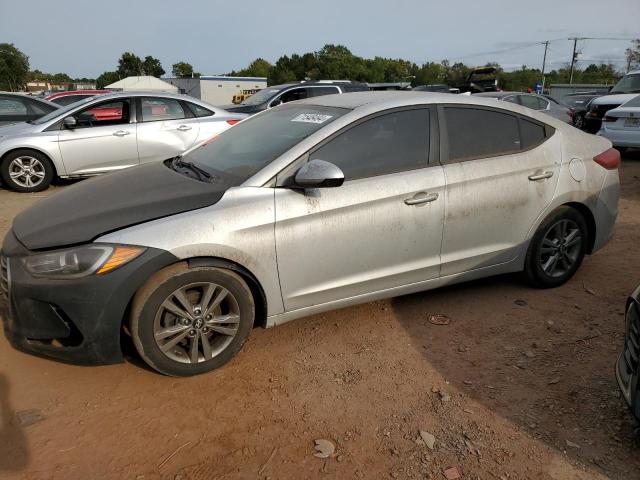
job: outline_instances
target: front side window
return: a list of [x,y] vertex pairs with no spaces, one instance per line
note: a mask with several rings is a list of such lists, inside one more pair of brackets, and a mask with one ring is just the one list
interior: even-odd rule
[[184,155],[183,161],[190,162],[215,176],[233,177],[238,185],[256,173],[284,153],[309,136],[350,111],[349,109],[292,104],[273,109],[249,118],[227,130]]
[[180,119],[184,119],[186,116],[185,112],[179,100],[175,99],[154,97],[143,97],[141,100],[142,122],[161,121]]
[[308,98],[308,88],[294,88],[282,94],[279,99],[282,103],[286,103],[297,100]]
[[517,152],[521,149],[520,138],[518,127],[518,118],[513,115],[485,109],[454,107],[445,107],[445,118],[448,138],[449,156],[449,162],[453,162],[500,155]]
[[99,103],[74,114],[77,123],[77,127],[80,128],[128,124],[130,120],[130,101],[126,99]]
[[310,159],[320,159],[333,163],[342,169],[346,180],[351,180],[394,173],[426,167],[428,161],[429,139],[429,111],[425,109],[417,109],[390,113],[378,116],[352,127],[312,153]]
[[0,98],[0,116],[12,117],[23,116],[27,115],[27,108],[25,103],[17,99],[7,98]]
[[334,94],[338,94],[340,92],[339,91],[337,87],[330,86],[332,87],[312,87],[308,90],[310,90],[310,96],[315,97]]

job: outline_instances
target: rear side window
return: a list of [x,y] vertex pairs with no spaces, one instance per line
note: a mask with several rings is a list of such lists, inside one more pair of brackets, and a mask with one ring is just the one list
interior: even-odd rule
[[546,135],[545,135],[545,126],[520,118],[520,126],[522,145],[524,149],[532,148],[544,142]]
[[27,109],[25,103],[17,99],[5,98],[0,98],[0,115],[5,116],[23,116],[27,114]]
[[521,104],[526,107],[536,110],[538,110],[541,108],[539,100],[537,97],[529,95],[521,95],[520,98]]
[[196,117],[205,117],[210,116],[214,114],[215,113],[203,107],[193,103],[187,102],[186,102],[188,106],[195,116]]
[[429,144],[429,111],[425,109],[416,109],[385,114],[366,121],[346,131],[312,153],[310,159],[320,159],[333,163],[341,168],[345,176],[346,181],[427,167]]
[[142,116],[143,122],[183,119],[186,117],[184,110],[179,100],[169,98],[149,97],[141,98]]
[[513,115],[490,110],[454,107],[445,107],[445,114],[449,151],[449,162],[462,161],[477,158],[501,155],[516,152],[521,149],[520,138],[518,127],[518,118]]

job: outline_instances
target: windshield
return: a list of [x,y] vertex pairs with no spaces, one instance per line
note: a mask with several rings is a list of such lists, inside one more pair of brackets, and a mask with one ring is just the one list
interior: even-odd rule
[[193,164],[214,176],[234,176],[238,184],[242,183],[278,157],[304,139],[349,111],[349,109],[324,107],[311,105],[297,105],[291,104],[271,110],[243,121],[216,137],[184,155],[182,160]]
[[30,123],[36,125],[43,124],[60,116],[64,116],[68,112],[74,109],[78,106],[82,104],[87,103],[94,99],[94,97],[90,97],[85,99],[78,101],[64,107],[56,109],[44,116],[36,120],[31,121]]
[[274,96],[284,88],[268,88],[259,91],[251,96],[241,103],[241,105],[259,105],[266,102]]
[[610,93],[640,93],[640,74],[631,74],[624,77],[614,86]]

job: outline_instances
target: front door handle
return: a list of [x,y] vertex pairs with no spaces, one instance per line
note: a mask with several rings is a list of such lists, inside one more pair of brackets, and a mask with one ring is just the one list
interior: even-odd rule
[[419,192],[412,197],[404,200],[405,205],[415,205],[432,202],[438,199],[440,194],[436,193],[433,193]]
[[546,171],[541,173],[528,176],[529,181],[536,181],[545,179],[550,178],[553,176],[553,172],[550,171]]
[[187,125],[179,125],[181,126],[177,127],[177,130],[182,131],[187,131],[192,129],[192,127]]
[[114,131],[113,135],[119,137],[123,137],[130,134],[130,132],[129,131],[119,130],[115,132]]

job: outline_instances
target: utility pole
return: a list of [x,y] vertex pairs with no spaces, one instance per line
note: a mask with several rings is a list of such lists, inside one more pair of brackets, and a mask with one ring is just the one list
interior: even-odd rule
[[577,57],[577,41],[579,40],[583,40],[586,38],[582,37],[572,37],[567,40],[573,40],[573,50],[571,63],[570,72],[570,84],[572,84],[574,71],[574,68]]
[[547,51],[549,43],[549,41],[543,41],[545,42],[540,42],[545,45],[544,52],[542,68],[542,92],[544,92],[545,82],[545,71],[546,61]]

